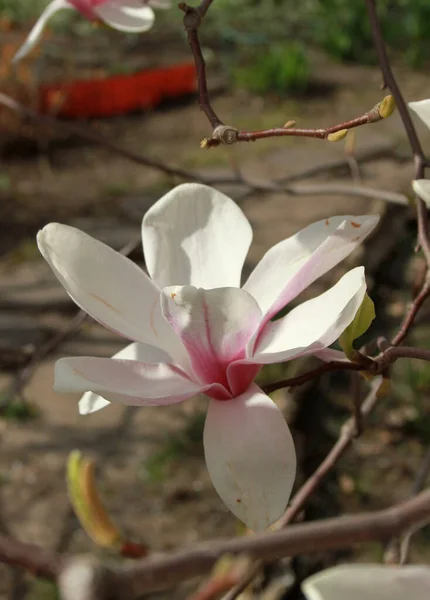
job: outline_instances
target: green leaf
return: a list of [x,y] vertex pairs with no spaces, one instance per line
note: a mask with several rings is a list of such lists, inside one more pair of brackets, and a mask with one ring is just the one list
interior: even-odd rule
[[375,317],[375,312],[374,303],[366,293],[363,300],[363,301],[354,318],[350,325],[345,330],[339,338],[339,343],[348,358],[352,359],[353,353],[354,351],[353,342],[367,331]]

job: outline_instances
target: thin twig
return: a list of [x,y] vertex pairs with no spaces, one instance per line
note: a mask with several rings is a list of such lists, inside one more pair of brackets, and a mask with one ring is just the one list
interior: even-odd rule
[[200,44],[198,31],[202,21],[211,2],[202,2],[199,8],[190,7],[185,2],[178,5],[181,10],[185,13],[183,21],[184,27],[187,32],[188,40],[194,59],[197,75],[200,108],[206,115],[213,129],[223,124],[212,107],[210,100],[207,82],[205,61]]
[[[261,139],[265,139],[275,137],[302,137],[327,140],[334,142],[344,139],[349,130],[365,125],[378,122],[384,118],[383,113],[379,112],[382,102],[378,102],[372,109],[357,117],[325,128],[297,128],[288,126],[278,127],[257,131],[248,132],[239,130],[232,126],[223,125],[217,117],[218,123],[215,127],[210,138],[205,138],[201,144],[203,148],[209,148],[216,147],[222,144],[229,145],[235,144],[241,142],[254,142]],[[212,121],[208,113],[208,106],[205,103],[203,107],[212,125]],[[194,45],[198,44],[198,38],[193,38]],[[206,89],[204,84],[203,89]]]
[[334,134],[379,121],[382,119],[378,110],[378,104],[374,108],[360,116],[350,120],[327,127],[314,129],[304,128],[283,127],[251,132],[239,131],[237,139],[238,142],[244,141],[248,142],[271,137],[284,137],[288,136],[301,137],[308,137],[318,139],[325,139]]
[[353,416],[355,428],[355,436],[358,437],[363,431],[363,421],[361,409],[361,378],[358,372],[351,372],[351,390],[352,404]]
[[373,358],[363,355],[357,353],[357,357],[363,362],[333,361],[323,363],[319,366],[305,373],[291,378],[283,379],[263,387],[264,392],[268,394],[280,389],[295,387],[304,384],[325,373],[333,371],[367,371],[374,375],[384,374],[389,366],[401,358],[410,358],[420,360],[430,361],[430,350],[422,348],[418,348],[406,346],[393,346],[385,341],[383,351],[377,356]]
[[[381,25],[377,11],[376,0],[366,0],[367,9],[374,43],[385,84],[390,90],[394,98],[412,150],[415,166],[415,179],[422,179],[425,175],[425,168],[429,164],[426,158],[407,106],[392,70],[383,36]],[[393,346],[401,343],[406,336],[412,324],[419,309],[430,293],[430,240],[427,210],[425,203],[420,197],[416,196],[418,231],[418,241],[421,247],[427,263],[427,276],[420,292],[405,316],[399,332],[393,340]]]
[[421,289],[409,308],[403,320],[398,332],[391,342],[393,346],[396,346],[403,342],[410,330],[421,307],[430,294],[430,281],[426,275],[426,277]]
[[39,546],[18,541],[11,537],[0,534],[0,561],[6,564],[16,567],[20,567],[24,569],[35,576],[52,580],[56,580],[60,573],[63,566],[63,560],[60,555],[46,551]]
[[327,372],[343,370],[358,371],[363,369],[362,365],[358,363],[335,361],[324,363],[312,370],[300,375],[290,378],[278,381],[274,383],[266,385],[263,389],[266,394],[269,394],[279,389],[295,387],[303,384]]

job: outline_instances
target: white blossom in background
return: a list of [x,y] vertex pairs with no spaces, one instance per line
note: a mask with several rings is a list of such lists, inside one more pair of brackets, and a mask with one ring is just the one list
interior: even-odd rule
[[415,600],[428,600],[430,596],[430,566],[387,566],[376,564],[351,564],[338,566],[318,573],[306,579],[302,584],[302,588],[307,600],[404,600],[408,599]]
[[154,13],[152,8],[169,8],[171,4],[170,0],[52,0],[45,9],[32,29],[23,45],[14,57],[14,62],[20,60],[32,50],[38,42],[49,19],[58,11],[64,9],[75,9],[91,21],[101,20],[111,27],[121,31],[137,33],[147,31],[152,27],[154,20]]
[[289,499],[295,475],[295,454],[293,441],[287,425],[277,405],[253,382],[262,365],[282,362],[322,351],[333,343],[351,322],[362,302],[366,289],[363,266],[349,271],[330,289],[316,298],[304,302],[276,321],[271,319],[314,281],[336,265],[358,246],[377,224],[378,216],[335,217],[317,222],[271,248],[240,288],[242,268],[252,239],[252,229],[241,209],[228,197],[212,188],[197,184],[182,184],[154,204],[144,217],[142,228],[143,247],[149,276],[132,261],[75,228],[55,223],[47,225],[38,235],[39,249],[72,299],[100,323],[133,342],[111,359],[87,357],[63,358],[56,363],[54,388],[60,392],[86,392],[79,403],[80,414],[92,413],[113,402],[136,406],[157,406],[181,402],[200,393],[210,398],[204,433],[206,463],[216,490],[232,512],[254,531],[266,528],[281,516]]
[[[430,99],[423,100],[409,103],[409,107],[415,112],[430,130]],[[430,207],[430,180],[426,179],[420,179],[412,181],[412,186],[416,194]]]

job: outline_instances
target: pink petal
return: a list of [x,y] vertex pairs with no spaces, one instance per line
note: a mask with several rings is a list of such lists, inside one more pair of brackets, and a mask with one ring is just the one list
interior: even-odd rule
[[269,322],[264,329],[257,345],[253,361],[259,364],[263,364],[280,362],[304,355],[318,352],[334,343],[352,321],[363,300],[366,290],[366,285],[363,267],[357,267],[344,275],[335,286],[319,296],[300,305],[284,317],[273,322]]
[[[160,349],[148,345],[137,343],[132,343],[127,346],[115,354],[113,358],[129,359],[144,362],[169,362],[169,356]],[[109,405],[111,403],[99,395],[92,392],[85,392],[79,402],[79,413],[82,415],[91,414]]]
[[214,487],[232,513],[253,530],[262,530],[268,527],[282,515],[288,502],[295,477],[296,461],[293,439],[282,414],[274,402],[259,389],[256,385],[252,384],[246,392],[238,397],[226,402],[210,401],[204,432],[204,445],[206,462]]
[[316,222],[289,238],[271,248],[256,267],[243,287],[257,300],[265,316],[263,323],[267,321],[297,296],[314,281],[332,268],[352,252],[367,236],[374,228],[380,219],[377,215],[360,217],[342,216]]
[[255,300],[246,292],[237,288],[221,288],[209,290],[199,289],[189,286],[174,286],[163,289],[161,297],[162,312],[166,320],[182,341],[190,357],[192,367],[198,379],[204,383],[218,382],[228,388],[226,369],[231,362],[244,358],[246,346],[259,324],[261,317],[261,312]]
[[242,269],[252,238],[252,230],[241,209],[229,198],[215,189],[199,184],[183,184],[175,188],[153,205],[143,218],[142,233],[144,251],[148,272],[160,287],[175,285],[191,285],[208,289],[224,287],[239,287]]
[[110,359],[87,357],[61,358],[55,365],[54,389],[58,392],[63,393],[92,391],[100,395],[106,400],[134,406],[141,406],[164,405],[180,402],[199,393],[203,393],[207,390],[211,391],[211,386],[203,386],[190,380],[185,373],[173,365],[164,363],[145,363],[131,360],[119,359]]
[[94,6],[108,0],[68,0],[71,5],[84,16],[91,21],[96,19],[96,15],[94,11]]

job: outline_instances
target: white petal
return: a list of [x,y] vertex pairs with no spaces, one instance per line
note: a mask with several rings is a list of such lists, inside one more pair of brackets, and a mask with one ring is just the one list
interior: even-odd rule
[[204,432],[204,444],[206,463],[215,488],[229,509],[252,530],[263,530],[271,525],[282,515],[289,500],[295,476],[296,460],[294,445],[291,434],[282,414],[274,402],[259,389],[256,385],[252,384],[247,392],[236,398],[225,401],[210,400]]
[[240,287],[241,272],[252,238],[251,227],[244,214],[234,201],[215,189],[199,184],[183,184],[173,189],[150,208],[143,219],[142,234],[146,264],[151,277],[162,287],[173,285],[191,285],[208,289],[220,287]]
[[202,391],[203,386],[197,384],[190,380],[179,368],[167,363],[147,363],[123,359],[111,359],[87,357],[73,357],[58,360],[55,366],[54,389],[59,393],[82,392],[90,390],[97,393],[107,400],[135,406],[171,404],[182,401]]
[[184,351],[181,344],[161,315],[159,289],[137,265],[127,258],[86,234],[72,227],[51,223],[38,233],[37,240],[39,249],[70,296],[80,307],[105,326],[129,339],[153,345],[163,349],[176,359]]
[[334,362],[332,361],[340,362],[338,361],[346,362],[350,362],[346,356],[343,351],[338,350],[331,348],[326,348],[312,354],[317,358],[325,362]]
[[357,267],[344,275],[337,284],[324,293],[298,306],[284,317],[273,322],[268,323],[262,333],[257,345],[253,360],[257,363],[262,364],[287,360],[302,355],[314,353],[333,344],[352,321],[364,298],[366,287],[364,272],[364,267]]
[[108,25],[118,30],[128,32],[143,32],[148,30],[152,27],[154,20],[154,14],[152,10],[149,6],[142,6],[141,0],[111,0],[97,6],[93,7],[94,12]]
[[418,196],[430,207],[430,180],[424,179],[419,180],[413,180],[412,185],[413,189]]
[[29,53],[37,44],[42,34],[48,20],[58,11],[65,8],[73,8],[67,0],[52,0],[45,9],[31,30],[26,40],[14,57],[12,62],[17,62]]
[[[128,359],[145,362],[169,362],[169,356],[160,349],[144,344],[136,343],[132,343],[121,350],[114,355],[113,358],[117,358]],[[98,395],[91,392],[86,392],[79,401],[79,413],[82,415],[90,414],[103,408],[110,404],[110,402]]]
[[285,306],[314,281],[332,268],[352,252],[367,236],[374,229],[380,218],[375,215],[359,217],[347,216],[335,217],[314,223],[296,234],[271,248],[256,267],[243,287],[257,300],[267,320]]
[[410,102],[409,104],[410,110],[411,108],[430,129],[430,99],[426,99],[420,101]]
[[261,318],[261,312],[255,300],[246,291],[236,288],[221,288],[209,290],[200,289],[190,286],[175,286],[162,289],[161,302],[163,316],[181,340],[189,355],[193,369],[199,380],[205,383],[219,382],[228,387],[226,369],[231,362],[245,358],[247,344],[259,325]]
[[387,566],[376,564],[353,564],[337,566],[318,573],[306,579],[301,585],[307,600],[404,600],[408,598],[412,600],[428,600],[430,588],[430,568],[425,566]]

